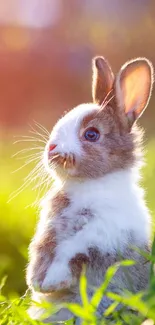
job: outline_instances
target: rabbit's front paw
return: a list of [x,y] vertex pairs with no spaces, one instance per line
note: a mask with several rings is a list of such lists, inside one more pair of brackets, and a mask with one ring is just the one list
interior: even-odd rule
[[47,271],[46,275],[41,287],[41,291],[44,292],[50,292],[68,288],[71,286],[72,282],[72,275],[68,265],[64,266],[65,265],[58,262],[55,262],[54,264],[53,262]]

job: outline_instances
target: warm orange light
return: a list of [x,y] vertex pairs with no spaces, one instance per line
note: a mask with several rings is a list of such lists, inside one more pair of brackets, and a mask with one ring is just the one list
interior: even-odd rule
[[11,28],[11,27],[3,30],[2,35],[1,35],[4,42],[8,49],[12,51],[19,51],[25,49],[30,46],[31,42],[31,38],[28,31],[16,28]]

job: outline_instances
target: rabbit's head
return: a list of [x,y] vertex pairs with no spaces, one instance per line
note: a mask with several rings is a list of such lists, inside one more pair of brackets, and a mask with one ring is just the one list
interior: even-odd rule
[[124,64],[115,78],[107,61],[102,57],[96,57],[93,61],[93,72],[92,91],[93,103],[87,104],[82,104],[74,108],[58,121],[52,130],[50,138],[46,146],[44,158],[46,166],[50,172],[54,170],[57,175],[61,177],[92,178],[97,178],[102,176],[115,170],[124,169],[133,166],[136,160],[136,144],[138,137],[135,131],[135,122],[141,115],[147,106],[150,98],[153,82],[153,68],[151,63],[145,58],[140,58],[130,61]]

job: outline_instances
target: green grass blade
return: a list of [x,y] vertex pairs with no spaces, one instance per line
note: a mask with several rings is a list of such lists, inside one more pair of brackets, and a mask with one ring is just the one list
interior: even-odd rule
[[84,307],[88,306],[89,303],[87,293],[87,280],[85,274],[85,268],[84,268],[81,274],[80,281],[80,294],[82,302],[84,306]]
[[134,264],[134,261],[126,260],[124,261],[123,261],[116,263],[108,268],[107,272],[106,272],[104,281],[102,285],[97,289],[92,298],[91,301],[92,306],[96,309],[99,304],[109,285],[112,279],[116,273],[120,266],[130,266]]

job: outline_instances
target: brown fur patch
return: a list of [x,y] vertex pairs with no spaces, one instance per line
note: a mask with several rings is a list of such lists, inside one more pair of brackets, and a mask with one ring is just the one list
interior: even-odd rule
[[71,269],[72,275],[77,278],[79,278],[81,274],[83,266],[88,264],[90,262],[89,258],[86,254],[78,253],[77,255],[70,260],[69,265]]
[[35,237],[30,245],[30,254],[31,258],[27,271],[27,284],[33,287],[37,282],[38,286],[38,288],[44,279],[46,272],[52,261],[54,257],[54,252],[56,245],[56,234],[55,229],[50,229],[50,231],[45,231],[41,237],[39,238]]
[[54,215],[60,214],[60,212],[61,212],[70,205],[70,200],[64,192],[61,191],[57,193],[52,199],[52,210]]
[[[52,262],[55,255],[55,250],[57,243],[57,239],[58,235],[57,233],[57,229],[52,223],[48,226],[46,222],[44,231],[39,237],[37,232],[30,246],[30,262],[28,266],[27,273],[27,283],[32,287],[34,283],[38,283],[38,287],[44,279],[46,272],[48,268]],[[51,220],[57,214],[59,215],[70,203],[69,199],[63,192],[59,192],[51,199],[51,207],[50,212],[48,216]],[[65,218],[62,224],[60,219],[60,232],[62,229],[62,225],[65,229]]]
[[96,111],[92,113],[87,115],[87,116],[84,117],[81,123],[81,124],[80,128],[83,129],[84,128],[85,129],[89,124],[90,122],[91,124],[91,121],[95,120],[97,116],[97,112]]
[[[133,127],[131,131],[124,122],[123,116],[121,120],[116,113],[113,108],[116,104],[113,99],[111,103],[112,106],[108,105],[102,109],[99,109],[97,113],[93,113],[84,118],[81,124],[80,131],[81,144],[83,149],[83,154],[81,158],[77,164],[77,172],[79,176],[84,177],[95,178],[100,177],[106,174],[115,170],[124,169],[134,165],[137,160],[138,154],[137,156],[138,149],[140,153],[140,145],[138,133],[137,128]],[[86,141],[83,135],[86,129],[93,126],[98,129],[100,133],[100,139],[96,142],[92,142]]]
[[[117,262],[128,259],[129,260],[133,260],[137,263],[130,267],[120,267],[115,276],[111,284],[112,288],[112,291],[117,292],[117,290],[127,288],[132,291],[137,291],[142,290],[147,287],[148,283],[149,275],[149,264],[147,260],[136,251],[130,247],[126,247],[123,252],[118,252],[111,254],[107,253],[104,255],[95,248],[89,249],[89,260],[90,266],[87,276],[91,283],[95,285],[99,285],[103,282],[105,273],[110,266]],[[140,248],[147,253],[151,252],[147,247],[146,251],[145,246]],[[95,278],[96,277],[97,281],[95,284]],[[101,280],[98,282],[99,278]],[[118,285],[118,289],[117,288]]]
[[77,215],[81,216],[88,217],[88,218],[93,217],[93,214],[91,210],[87,208],[85,208],[81,209],[81,210],[77,212]]

